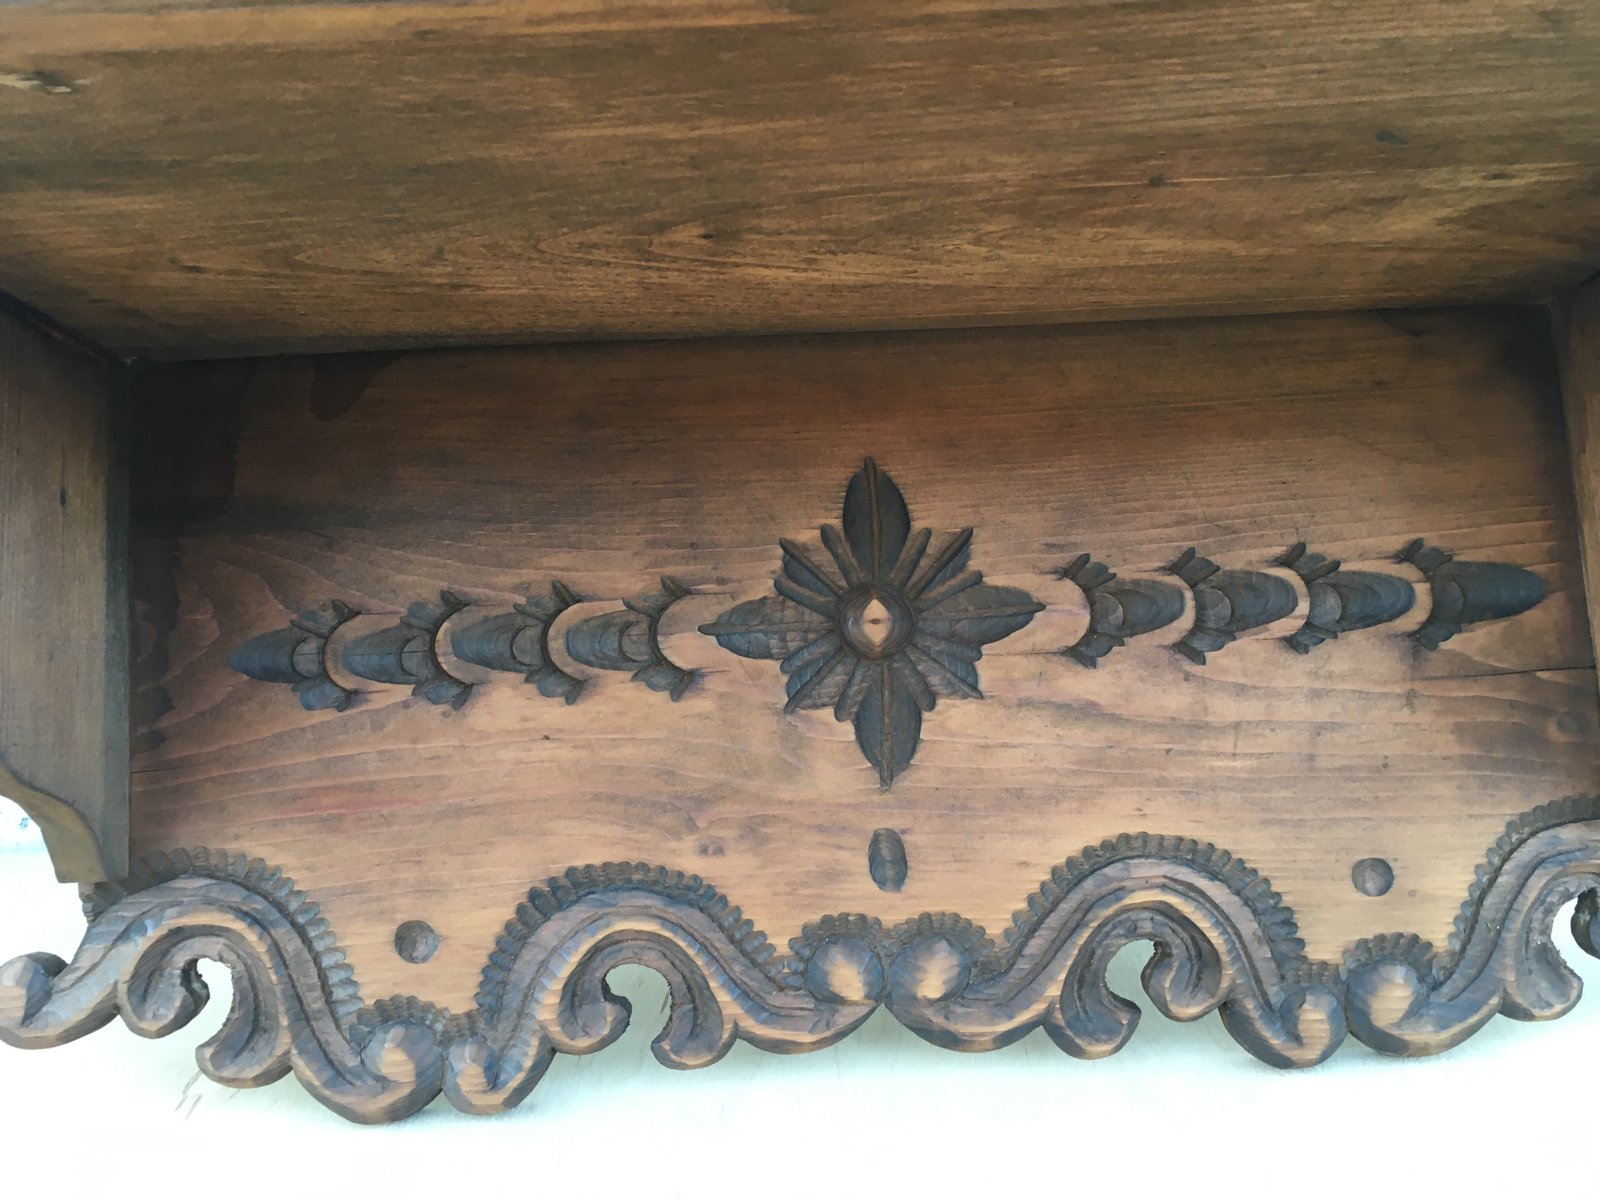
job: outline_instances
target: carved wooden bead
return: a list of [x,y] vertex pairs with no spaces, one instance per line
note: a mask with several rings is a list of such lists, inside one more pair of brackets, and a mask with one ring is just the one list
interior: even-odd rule
[[962,991],[971,977],[972,963],[968,951],[944,934],[934,934],[911,944],[898,955],[891,969],[891,983],[895,993],[926,1001],[946,1000]]
[[861,939],[850,936],[827,941],[815,951],[806,966],[805,979],[807,988],[813,996],[826,1002],[844,1004],[875,1002],[881,998],[886,981],[883,965],[874,948]]

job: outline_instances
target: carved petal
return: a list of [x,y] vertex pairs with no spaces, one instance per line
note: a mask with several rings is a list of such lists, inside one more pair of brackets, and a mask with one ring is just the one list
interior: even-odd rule
[[978,584],[952,596],[921,616],[918,627],[946,640],[979,646],[1002,639],[1024,628],[1045,606],[1021,589],[996,585]]
[[856,561],[872,580],[889,580],[910,532],[909,512],[902,493],[889,475],[879,470],[873,460],[869,458],[847,487],[843,511],[844,532]]
[[857,742],[866,758],[878,770],[880,782],[885,788],[912,762],[919,741],[922,711],[910,689],[897,679],[894,671],[880,668],[876,685],[866,690],[854,719]]
[[811,657],[809,661],[791,674],[786,681],[787,711],[832,707],[839,701],[847,685],[855,659],[839,643],[837,638],[829,634],[819,638],[815,645],[828,651]]
[[765,597],[739,604],[716,621],[700,626],[700,632],[714,637],[722,647],[745,658],[782,660],[811,643],[821,634],[833,628],[833,621],[783,597]]

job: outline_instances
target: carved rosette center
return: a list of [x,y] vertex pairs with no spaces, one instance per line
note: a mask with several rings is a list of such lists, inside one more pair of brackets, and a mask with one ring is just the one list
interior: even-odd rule
[[905,648],[916,632],[916,615],[910,603],[899,592],[867,586],[854,591],[841,599],[838,624],[841,637],[853,652],[863,658],[878,661],[890,658]]

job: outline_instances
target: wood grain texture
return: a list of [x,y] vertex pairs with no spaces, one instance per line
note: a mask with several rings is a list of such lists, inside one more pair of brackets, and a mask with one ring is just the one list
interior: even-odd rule
[[[997,931],[1052,868],[1085,845],[1136,831],[1223,844],[1273,879],[1315,958],[1334,959],[1357,938],[1401,928],[1442,943],[1485,848],[1517,813],[1593,786],[1597,704],[1549,329],[1535,315],[1493,311],[1245,320],[1163,325],[415,354],[364,364],[293,358],[151,369],[138,387],[135,841],[140,854],[202,845],[265,857],[318,897],[373,996],[405,992],[462,1012],[499,926],[531,884],[585,863],[644,862],[704,875],[780,945],[823,912],[855,911],[890,924],[945,910]],[[929,717],[915,761],[887,790],[833,712],[785,712],[780,666],[726,652],[697,628],[738,602],[770,594],[784,561],[779,538],[812,543],[868,453],[895,475],[920,525],[943,537],[971,525],[975,565],[1049,604],[1024,630],[984,648],[981,700],[951,699]],[[229,667],[235,648],[335,599],[360,612],[331,636],[347,646],[447,591],[470,602],[461,627],[567,584],[578,599],[555,619],[573,626],[651,591],[667,575],[695,592],[667,610],[659,640],[668,660],[700,676],[677,700],[612,669],[589,670],[549,639],[561,670],[586,680],[576,704],[507,670],[443,663],[472,689],[460,707],[341,672],[356,702],[308,711],[291,691]],[[1092,671],[1063,654],[1089,627],[1059,597],[1084,594],[1060,572],[1087,551],[1129,577],[1157,579],[1190,545],[1227,570],[1269,571],[1299,541],[1362,571],[1410,573],[1416,611],[1298,655],[1285,645],[1304,613],[1247,632],[1199,665],[1173,651],[1186,621],[1131,639]],[[1417,536],[1469,560],[1525,567],[1546,595],[1520,616],[1470,625],[1430,652],[1414,636],[1434,612],[1421,570],[1395,557]],[[910,868],[901,891],[882,892],[869,871],[869,843],[883,827],[899,833]],[[419,966],[395,954],[396,928],[415,919],[438,932],[438,953]],[[1376,856],[1392,866],[1394,887],[1376,899],[1352,885],[1353,864]]]
[[126,478],[120,441],[120,375],[104,359],[0,307],[0,690],[0,789],[38,821],[62,880],[91,882],[121,876],[128,868],[128,626]]
[[1381,0],[1359,4],[1170,0],[1132,5],[1076,0],[766,3],[749,0],[447,4],[141,4],[43,0],[0,10],[0,286],[120,351],[169,357],[568,338],[955,326],[1545,298],[1600,266],[1600,12],[1581,0]]
[[1592,282],[1561,298],[1554,312],[1575,497],[1579,521],[1579,540],[1589,605],[1588,609],[1591,634],[1600,646],[1600,282]]

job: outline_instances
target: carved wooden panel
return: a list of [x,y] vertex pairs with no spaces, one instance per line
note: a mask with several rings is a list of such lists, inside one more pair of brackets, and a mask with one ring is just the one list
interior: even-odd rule
[[619,962],[653,966],[673,987],[656,1055],[675,1067],[712,1063],[737,1039],[788,1052],[840,1039],[880,1006],[937,1045],[984,1050],[1040,1029],[1078,1058],[1114,1053],[1134,1031],[1138,1010],[1104,987],[1105,963],[1130,941],[1155,944],[1145,986],[1161,1011],[1188,1020],[1217,1010],[1246,1049],[1275,1066],[1313,1066],[1352,1036],[1393,1054],[1453,1046],[1493,1015],[1558,1016],[1577,988],[1544,939],[1557,906],[1579,896],[1578,936],[1593,947],[1600,868],[1596,693],[1549,335],[1517,312],[1273,319],[1170,326],[407,355],[379,361],[273,360],[150,370],[138,390],[134,874],[90,896],[91,932],[72,964],[34,955],[0,971],[0,1037],[52,1045],[122,1014],[145,1033],[177,1028],[199,1005],[191,960],[219,956],[240,974],[245,1000],[200,1058],[215,1078],[254,1085],[293,1070],[326,1104],[359,1121],[401,1117],[439,1094],[475,1113],[517,1104],[556,1055],[604,1048],[628,1015],[603,978]]

